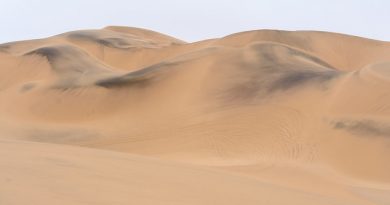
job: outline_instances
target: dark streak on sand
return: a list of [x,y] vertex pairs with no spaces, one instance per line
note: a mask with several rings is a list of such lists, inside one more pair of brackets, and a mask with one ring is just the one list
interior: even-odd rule
[[126,49],[131,47],[131,44],[129,43],[124,39],[115,37],[105,38],[101,38],[99,37],[95,34],[91,32],[85,31],[84,32],[80,31],[81,32],[75,32],[68,35],[69,38],[77,40],[84,40],[94,42],[102,45],[108,47],[115,48]]
[[36,88],[36,83],[30,82],[32,83],[27,83],[22,86],[20,90],[20,92],[23,92],[21,93],[26,92],[32,90],[35,86]]
[[47,60],[51,63],[53,63],[54,60],[61,56],[61,49],[56,47],[41,47],[43,48],[39,48],[25,54],[26,55],[39,55],[47,58]]
[[316,71],[292,71],[290,72],[286,72],[281,74],[279,78],[274,80],[270,85],[268,89],[269,92],[273,92],[279,90],[286,90],[311,82],[320,84],[329,81],[338,76],[338,73],[334,71],[314,72]]
[[[310,83],[315,87],[322,89],[326,89],[328,83],[342,74],[340,71],[335,70],[332,66],[316,57],[283,45],[267,44],[258,44],[251,47],[256,54],[259,61],[258,63],[242,63],[236,67],[240,69],[233,71],[237,74],[232,79],[232,83],[231,87],[223,92],[220,96],[225,100],[229,102],[237,100],[244,101],[250,101],[258,99],[266,95],[272,94],[279,91],[286,91]],[[285,54],[286,58],[280,57],[276,52],[281,52]],[[309,64],[304,61],[302,63],[301,58],[313,63]]]
[[345,130],[355,135],[366,136],[377,136],[390,137],[390,125],[379,122],[378,122],[371,120],[351,121],[346,120],[342,121],[332,122],[334,128],[336,129]]
[[92,131],[81,129],[75,128],[71,128],[73,129],[62,130],[40,129],[32,129],[28,131],[29,135],[25,137],[29,140],[39,142],[61,143],[66,144],[70,144],[82,142],[87,142],[92,139],[95,139],[101,136]]
[[8,48],[9,50],[11,46],[8,44],[1,44],[0,47],[0,52],[7,52],[8,50]]
[[106,88],[114,88],[119,87],[134,86],[145,87],[149,85],[152,81],[162,76],[165,67],[174,65],[177,63],[162,63],[147,67],[143,69],[119,76],[100,80],[95,84]]
[[311,61],[328,68],[336,69],[333,66],[328,63],[324,61],[319,58],[316,57],[303,52],[299,51],[298,50],[286,47],[287,48],[289,53],[293,56],[298,56],[303,58],[308,59]]

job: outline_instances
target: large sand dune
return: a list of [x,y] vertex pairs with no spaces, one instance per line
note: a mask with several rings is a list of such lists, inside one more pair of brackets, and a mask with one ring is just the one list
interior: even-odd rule
[[390,204],[390,77],[390,43],[334,33],[307,31],[285,31],[263,30],[243,32],[221,38],[189,43],[150,30],[122,27],[109,27],[99,30],[74,31],[44,39],[8,43],[0,45],[0,182],[0,204],[231,204],[352,204],[377,205]]

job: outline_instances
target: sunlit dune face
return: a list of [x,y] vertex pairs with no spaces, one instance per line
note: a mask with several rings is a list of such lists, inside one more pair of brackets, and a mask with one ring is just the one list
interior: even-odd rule
[[0,180],[5,185],[0,187],[0,204],[228,204],[390,204],[390,187],[390,99],[389,82],[390,68],[390,45],[386,42],[327,32],[258,30],[233,34],[225,37],[190,43],[150,30],[122,27],[109,27],[99,30],[74,31],[43,39],[17,42],[0,45]]

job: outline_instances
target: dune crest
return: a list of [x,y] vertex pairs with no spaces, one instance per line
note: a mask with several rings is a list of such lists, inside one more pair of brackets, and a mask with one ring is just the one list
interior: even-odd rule
[[[24,204],[31,201],[41,204],[94,204],[98,203],[121,204],[284,204],[390,204],[390,96],[390,43],[329,32],[260,30],[237,33],[222,38],[190,43],[150,30],[128,27],[110,26],[99,30],[73,31],[43,39],[7,43],[0,46],[0,159],[0,179],[8,184],[0,188],[0,204]],[[16,190],[24,190],[24,197],[14,197]]]

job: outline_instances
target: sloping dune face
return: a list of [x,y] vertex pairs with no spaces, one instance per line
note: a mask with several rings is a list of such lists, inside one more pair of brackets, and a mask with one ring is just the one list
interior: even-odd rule
[[283,204],[390,204],[390,61],[390,43],[333,33],[306,31],[284,31],[262,30],[239,33],[220,38],[190,43],[159,33],[143,29],[113,26],[98,30],[74,31],[43,39],[0,44],[0,179],[4,182],[0,189],[0,204],[24,204],[32,202],[42,204]]

